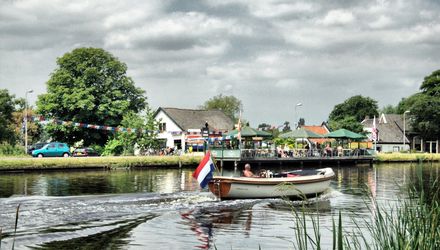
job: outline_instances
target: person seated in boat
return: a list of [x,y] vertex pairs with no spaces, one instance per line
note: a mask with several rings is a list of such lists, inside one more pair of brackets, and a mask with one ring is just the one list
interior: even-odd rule
[[258,177],[251,171],[251,167],[249,163],[247,163],[246,162],[245,167],[243,171],[243,176],[246,177]]

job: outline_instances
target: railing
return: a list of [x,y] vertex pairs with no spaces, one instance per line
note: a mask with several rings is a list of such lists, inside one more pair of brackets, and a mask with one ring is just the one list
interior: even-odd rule
[[325,151],[327,150],[321,150],[313,149],[315,150],[303,149],[282,150],[260,149],[241,149],[241,158],[244,159],[270,158],[320,158],[343,157],[350,157],[371,156],[367,149],[348,149]]

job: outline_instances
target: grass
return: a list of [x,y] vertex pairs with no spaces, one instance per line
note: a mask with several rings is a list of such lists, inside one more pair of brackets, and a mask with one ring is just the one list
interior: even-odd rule
[[82,158],[78,157],[58,158],[41,158],[23,157],[19,158],[13,157],[0,157],[0,171],[27,170],[39,170],[62,169],[69,169],[76,168],[80,169],[93,168],[131,168],[140,167],[163,166],[190,166],[197,165],[200,161],[202,157],[200,156],[183,156],[121,156],[115,157],[111,156],[105,157],[96,157]]
[[440,154],[418,153],[401,153],[398,152],[394,153],[378,153],[376,157],[376,161],[379,162],[419,162],[440,161]]

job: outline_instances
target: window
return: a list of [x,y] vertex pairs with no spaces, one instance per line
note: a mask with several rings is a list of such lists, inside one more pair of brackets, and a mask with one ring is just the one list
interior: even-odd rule
[[159,125],[159,129],[161,132],[166,131],[166,123],[160,123]]

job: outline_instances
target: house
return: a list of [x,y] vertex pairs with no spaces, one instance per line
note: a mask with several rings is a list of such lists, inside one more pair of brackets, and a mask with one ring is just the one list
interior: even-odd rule
[[196,146],[198,148],[203,148],[203,144],[206,138],[211,137],[221,137],[221,135],[233,129],[234,123],[223,111],[217,110],[201,110],[159,107],[154,116],[155,120],[159,122],[159,128],[160,132],[157,138],[166,140],[166,147],[176,147],[185,150],[188,144]]
[[[300,127],[313,132],[317,134],[324,135],[330,132],[330,130],[326,122],[322,122],[322,124],[320,125],[300,125]],[[318,144],[317,143],[321,145],[330,139],[324,138],[320,138],[322,139],[308,139],[312,142],[316,144]]]
[[378,131],[376,143],[376,150],[380,152],[385,152],[410,151],[410,141],[407,136],[409,131],[411,130],[410,125],[408,121],[404,122],[403,115],[395,114],[382,114],[377,118],[372,118],[366,117],[361,123],[364,127],[364,131],[368,132],[370,140],[372,140],[372,136],[373,124],[375,121],[377,131]]

